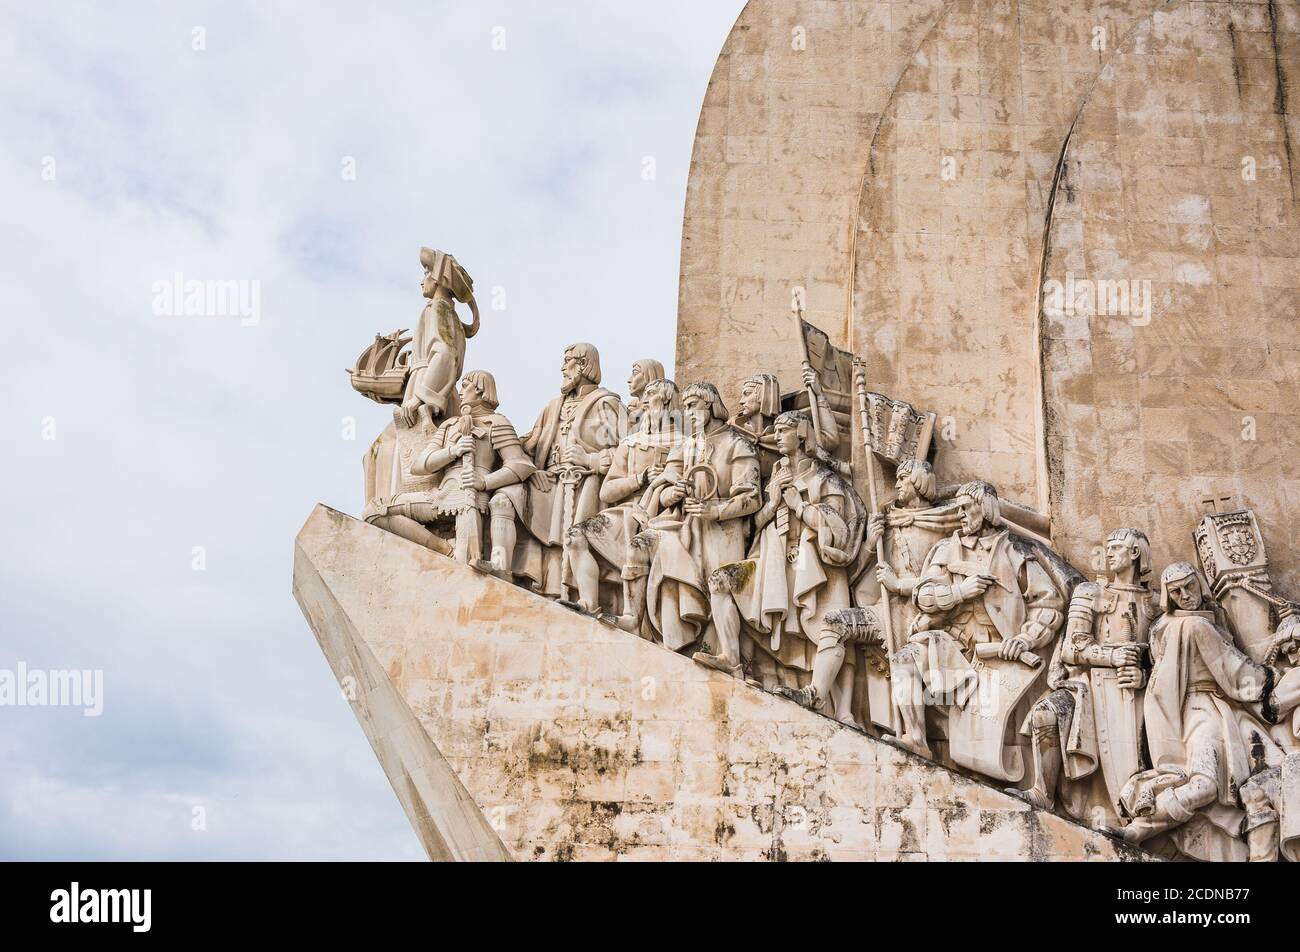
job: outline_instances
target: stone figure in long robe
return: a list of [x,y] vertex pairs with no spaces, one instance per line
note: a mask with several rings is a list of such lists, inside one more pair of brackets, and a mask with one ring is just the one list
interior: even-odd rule
[[[424,296],[429,299],[417,322],[412,339],[409,363],[410,371],[401,405],[394,413],[400,425],[414,426],[422,406],[434,421],[456,415],[458,411],[456,385],[463,371],[467,339],[474,337],[481,326],[471,278],[451,255],[428,248],[421,248],[420,259],[424,272],[421,285]],[[457,301],[469,304],[473,317],[471,324],[462,324],[455,311]]]
[[521,579],[547,597],[561,597],[566,584],[565,537],[570,527],[594,516],[600,509],[600,486],[627,428],[625,408],[617,395],[600,387],[601,374],[598,350],[593,345],[581,343],[566,348],[561,370],[561,394],[549,403],[521,443],[537,469],[526,483],[501,488],[491,498],[492,561],[476,563],[476,567],[499,575]]
[[1250,660],[1233,642],[1206,596],[1195,567],[1186,562],[1172,564],[1162,574],[1160,603],[1165,612],[1150,629],[1150,648],[1153,664],[1144,699],[1144,722],[1153,767],[1130,778],[1121,795],[1121,809],[1131,820],[1117,831],[1127,842],[1140,843],[1164,832],[1181,855],[1204,861],[1245,861],[1250,853],[1243,835],[1245,815],[1237,793],[1254,774],[1281,763],[1283,754],[1247,706],[1266,697],[1272,688],[1273,670]]
[[[652,484],[666,471],[670,457],[682,442],[682,404],[679,390],[674,382],[661,378],[646,385],[641,393],[642,407],[638,427],[615,448],[610,467],[600,487],[601,511],[591,518],[576,524],[570,534],[570,556],[578,594],[576,606],[585,612],[621,616],[634,596],[629,590],[629,581],[621,576],[628,559],[628,547],[632,539],[645,528],[649,520],[645,497]],[[611,576],[622,583],[622,598],[603,612],[600,602],[601,578]]]
[[650,518],[646,530],[633,539],[625,574],[630,583],[631,612],[620,619],[619,626],[639,631],[648,620],[652,635],[672,650],[682,650],[701,640],[717,639],[723,656],[733,660],[730,673],[739,674],[739,618],[713,610],[719,600],[709,586],[710,575],[721,566],[744,557],[750,515],[759,508],[761,487],[758,455],[751,441],[726,423],[727,410],[713,384],[694,384],[682,392],[688,435],[669,457],[665,472],[650,485],[646,507]]
[[1065,598],[1031,546],[1007,529],[1001,518],[996,490],[985,482],[963,484],[956,497],[963,507],[960,530],[937,543],[929,553],[912,597],[918,612],[908,644],[894,656],[895,695],[904,729],[899,741],[924,756],[931,756],[925,725],[925,708],[933,708],[947,723],[950,758],[957,764],[1002,781],[1019,782],[1024,776],[1023,754],[1009,738],[1014,713],[1026,714],[1034,689],[1044,684],[1045,660],[1064,621]]
[[[804,410],[782,413],[774,422],[776,445],[782,455],[767,486],[765,504],[755,518],[756,537],[748,561],[724,567],[716,574],[715,587],[731,596],[740,615],[754,632],[754,654],[774,666],[779,688],[798,689],[810,685],[820,634],[826,626],[826,616],[850,606],[849,568],[859,556],[865,529],[865,509],[850,484],[818,458],[811,418]],[[838,718],[852,722],[852,665],[845,665],[824,699]]]

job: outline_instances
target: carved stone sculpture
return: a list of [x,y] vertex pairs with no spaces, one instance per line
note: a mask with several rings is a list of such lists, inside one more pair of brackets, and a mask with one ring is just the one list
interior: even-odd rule
[[[438,486],[420,506],[423,523],[454,522],[455,545],[454,557],[467,565],[483,558],[484,523],[488,516],[490,494],[501,488],[522,482],[534,473],[535,465],[525,454],[512,423],[496,411],[499,404],[494,376],[485,371],[471,371],[463,379],[459,394],[460,415],[441,422],[428,446],[416,454],[410,465],[413,475],[439,478]],[[407,516],[391,513],[378,523],[391,530]]]
[[[410,372],[401,405],[395,414],[406,426],[414,425],[421,407],[427,407],[430,418],[435,421],[458,412],[455,388],[463,369],[467,339],[474,337],[480,328],[480,317],[474,296],[472,279],[450,254],[422,247],[419,258],[424,270],[421,288],[429,303],[422,312],[415,328],[409,365]],[[470,324],[463,324],[456,315],[455,302],[468,303],[474,318]]]
[[646,530],[634,540],[625,574],[631,583],[632,613],[620,620],[623,627],[639,630],[641,605],[663,644],[674,651],[689,647],[702,637],[718,641],[717,663],[739,674],[740,620],[709,587],[712,572],[745,556],[748,517],[760,507],[759,461],[754,444],[726,423],[728,413],[714,385],[694,384],[683,392],[684,411],[689,433],[678,448],[671,453],[664,473],[651,484],[645,503],[650,519]]
[[570,558],[578,594],[576,605],[582,610],[593,614],[601,611],[599,594],[602,570],[622,581],[623,597],[620,604],[609,609],[615,616],[639,614],[628,608],[637,596],[628,590],[630,580],[622,578],[622,570],[628,562],[628,544],[648,523],[644,497],[666,469],[671,455],[681,444],[682,401],[676,383],[660,378],[646,385],[641,394],[642,407],[638,426],[614,450],[610,466],[601,484],[599,498],[605,508],[591,518],[576,524],[570,533]]
[[1245,818],[1237,794],[1253,773],[1281,763],[1282,754],[1246,706],[1268,696],[1273,672],[1247,658],[1221,626],[1213,604],[1206,598],[1198,572],[1189,562],[1170,565],[1162,574],[1160,604],[1165,614],[1151,628],[1150,643],[1153,665],[1144,700],[1145,729],[1153,767],[1130,778],[1122,793],[1121,806],[1131,821],[1119,831],[1126,841],[1137,844],[1164,832],[1180,854],[1194,859],[1245,861],[1250,852],[1240,836]]
[[[475,566],[501,576],[522,578],[546,597],[566,597],[568,584],[567,538],[570,528],[596,514],[600,510],[599,487],[627,430],[626,411],[617,395],[600,387],[601,371],[598,351],[592,344],[580,343],[566,348],[561,369],[561,394],[551,401],[522,440],[523,449],[537,467],[526,483],[500,488],[490,499],[493,544],[491,561]],[[515,527],[523,527],[522,539]]]
[[817,450],[810,414],[799,410],[780,415],[775,422],[776,445],[782,455],[767,486],[765,504],[755,517],[756,538],[749,561],[724,567],[713,578],[714,589],[729,594],[746,623],[755,631],[756,662],[772,667],[781,685],[805,705],[820,709],[828,705],[838,719],[852,722],[853,667],[844,660],[832,684],[812,685],[815,657],[830,614],[850,608],[849,571],[861,553],[866,510],[853,488],[815,455]]
[[1122,527],[1107,537],[1105,553],[1110,577],[1077,586],[1071,600],[1065,633],[1058,643],[1049,672],[1049,692],[1032,707],[1029,725],[1032,755],[1035,762],[1035,783],[1024,795],[1039,808],[1052,809],[1060,785],[1063,805],[1068,814],[1099,828],[1117,825],[1121,792],[1128,779],[1144,767],[1142,747],[1142,689],[1144,685],[1147,636],[1157,612],[1147,582],[1151,572],[1149,540],[1140,530]]
[[627,407],[630,428],[634,433],[638,428],[643,407],[643,397],[647,386],[656,381],[664,379],[666,375],[662,363],[654,359],[647,358],[639,360],[634,363],[628,380],[629,396]]
[[[891,629],[900,642],[906,639],[917,611],[911,599],[932,546],[959,528],[962,508],[951,501],[937,502],[938,490],[932,467],[926,460],[902,459],[895,468],[895,497],[881,512],[871,515],[865,569],[855,583],[853,595],[854,605],[875,607],[878,613],[882,604],[881,588],[888,592]],[[903,729],[893,697],[890,670],[891,649],[883,641],[865,644],[864,674],[867,711],[866,720],[882,729],[897,734]],[[883,541],[884,562],[876,559],[877,539]]]
[[961,528],[930,550],[912,598],[919,612],[909,643],[894,656],[895,694],[904,728],[900,741],[925,756],[931,756],[924,725],[926,706],[933,707],[946,716],[950,758],[956,763],[1000,780],[1018,783],[1025,773],[1021,749],[1008,741],[1007,730],[1018,707],[1042,683],[1046,656],[1064,620],[1065,598],[1030,546],[1009,531],[1002,523],[995,489],[985,482],[964,484],[957,496],[963,506]]

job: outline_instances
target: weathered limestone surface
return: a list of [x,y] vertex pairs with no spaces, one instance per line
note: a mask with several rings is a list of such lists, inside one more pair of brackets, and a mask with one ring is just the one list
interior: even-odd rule
[[1044,368],[1052,506],[1063,552],[1088,553],[1110,524],[1147,526],[1158,562],[1188,557],[1188,514],[1200,500],[1230,498],[1255,510],[1282,591],[1296,592],[1300,577],[1293,541],[1300,530],[1300,465],[1294,452],[1300,432],[1300,209],[1296,205],[1300,130],[1300,10],[1296,4],[1175,4],[1132,29],[1095,83],[1070,136],[1054,201],[1044,274],[1126,278],[1149,281],[1153,300],[1149,323],[1108,314],[1044,316]]
[[[798,352],[789,313],[792,288],[807,288],[807,317],[869,361],[871,386],[940,414],[940,481],[988,478],[1010,497],[1049,512],[1063,553],[1079,566],[1093,566],[1107,526],[1148,525],[1157,565],[1187,556],[1191,530],[1210,497],[1260,511],[1282,589],[1295,590],[1300,572],[1292,547],[1300,488],[1294,457],[1300,388],[1294,329],[1297,294],[1297,111],[1300,107],[1300,7],[1292,0],[1225,2],[1134,0],[915,0],[911,2],[750,0],[722,51],[702,109],[687,197],[681,269],[677,377],[732,386],[753,366],[778,369],[787,390],[797,384]],[[1058,319],[1042,312],[1044,284],[1075,279],[1152,282],[1151,322],[1134,324],[1128,316]],[[1242,176],[1247,156],[1255,162],[1254,180]],[[791,45],[795,28],[804,30],[804,49]]]
[[586,859],[792,860],[797,859],[1135,859],[1146,855],[886,744],[624,632],[614,630],[377,528],[318,505],[298,536],[294,591],[344,689],[355,684],[354,709],[428,852],[438,858]]
[[777,373],[787,389],[796,389],[799,367],[797,336],[790,315],[792,288],[806,288],[806,319],[832,333],[845,328],[852,274],[850,253],[861,187],[872,137],[899,77],[944,4],[939,0],[908,2],[791,2],[787,0],[751,0],[737,21],[721,53],[705,96],[694,149],[685,210],[679,303],[677,376],[683,383],[712,380],[732,403],[740,382],[757,367]]
[[[387,567],[398,569],[404,556],[421,551],[416,545],[319,506],[298,537],[295,551],[293,592],[320,645],[417,834],[431,859],[443,861],[508,861],[511,856],[445,758],[415,717],[412,707],[355,625],[368,620],[365,612],[356,610],[369,599],[366,586],[376,582],[364,561],[348,566],[344,560],[361,555],[336,528],[349,523],[364,527],[374,548],[372,559],[383,549]],[[406,562],[404,575],[420,571],[419,563]]]

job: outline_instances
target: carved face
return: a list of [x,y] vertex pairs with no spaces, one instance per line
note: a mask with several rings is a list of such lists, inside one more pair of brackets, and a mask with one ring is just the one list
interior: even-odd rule
[[436,291],[437,285],[435,277],[433,273],[429,268],[424,268],[421,284],[422,295],[428,298],[432,298]]
[[656,387],[644,393],[645,409],[650,415],[652,419],[657,420],[662,418],[666,411],[667,406],[664,393],[662,388]]
[[778,450],[784,457],[791,457],[797,454],[800,444],[799,433],[797,427],[783,423],[776,425],[774,432],[775,442]]
[[738,414],[741,419],[748,419],[758,416],[761,410],[762,388],[757,382],[751,381],[744,384],[741,391]]
[[568,352],[564,358],[561,371],[562,377],[562,393],[568,394],[574,391],[582,382],[585,370],[585,359]]
[[699,395],[692,394],[685,399],[684,408],[685,416],[691,432],[696,435],[704,434],[711,419],[711,409],[708,401]]
[[962,533],[969,536],[978,534],[984,525],[983,510],[979,502],[973,498],[968,496],[957,497],[962,504],[961,521],[961,529]]
[[628,384],[629,394],[634,397],[641,397],[647,384],[645,376],[639,365],[634,365],[628,380]]
[[460,398],[462,403],[472,408],[481,405],[483,397],[483,392],[473,382],[468,376],[461,381],[460,390]]
[[1199,609],[1201,594],[1199,582],[1195,575],[1190,575],[1183,579],[1168,583],[1167,588],[1170,597],[1180,610],[1193,611]]
[[1108,570],[1117,575],[1127,570],[1138,561],[1138,553],[1136,547],[1123,540],[1113,540],[1106,543],[1106,559]]
[[909,505],[917,500],[918,494],[915,486],[910,476],[906,474],[899,474],[896,479],[895,487],[897,503],[904,505]]

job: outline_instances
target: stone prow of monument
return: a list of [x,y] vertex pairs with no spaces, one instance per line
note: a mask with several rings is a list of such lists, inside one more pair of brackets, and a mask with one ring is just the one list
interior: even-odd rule
[[316,506],[296,539],[292,590],[426,852],[433,860],[1137,860],[1148,854],[826,717],[638,637],[608,626],[325,506]]

